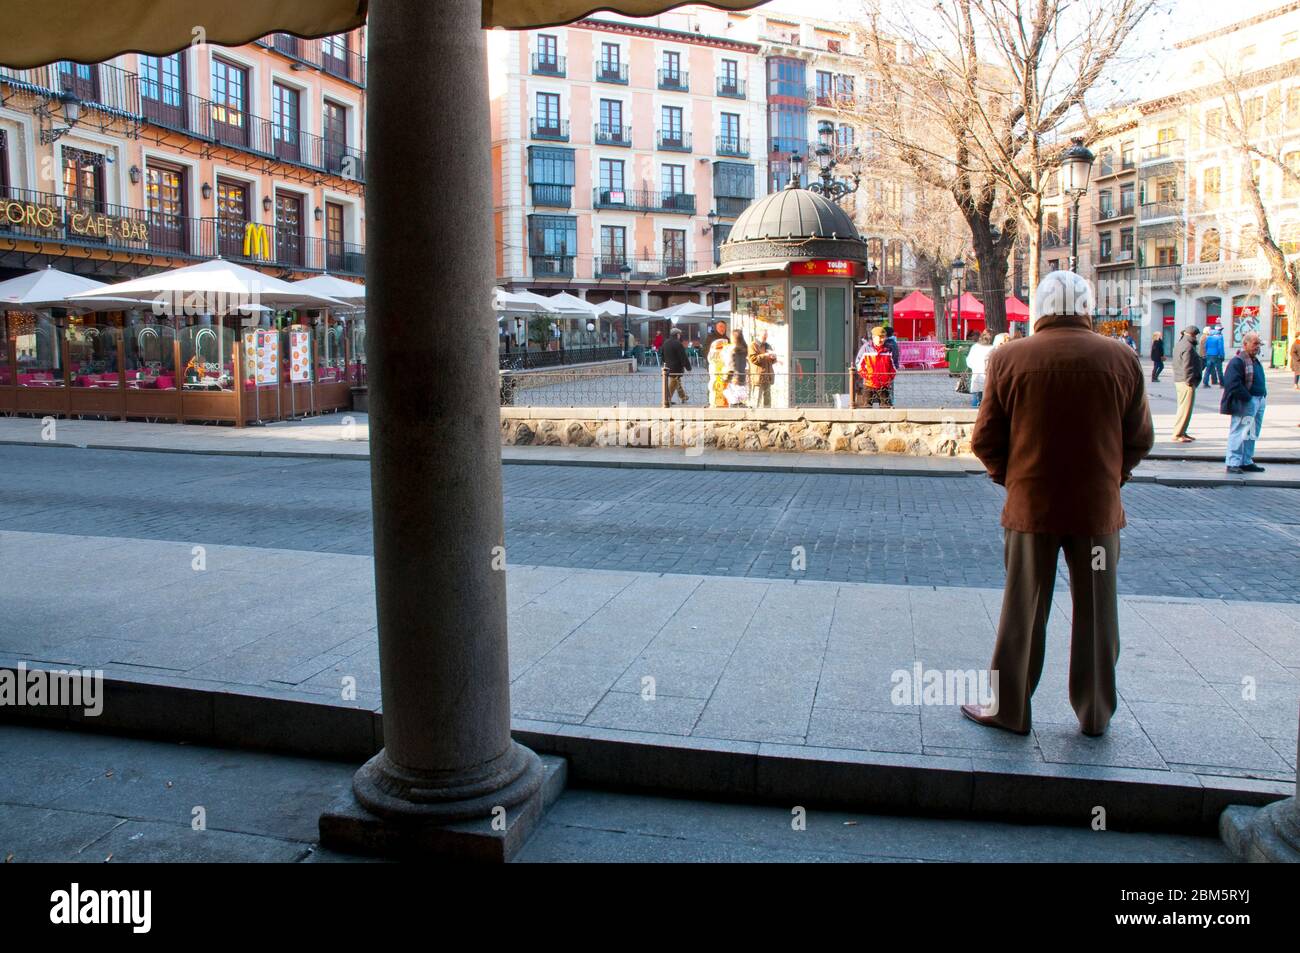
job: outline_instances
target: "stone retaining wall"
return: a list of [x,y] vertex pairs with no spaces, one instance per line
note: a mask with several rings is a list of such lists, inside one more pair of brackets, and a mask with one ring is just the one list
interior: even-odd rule
[[975,410],[841,410],[829,409],[761,410],[722,408],[634,408],[508,407],[500,409],[503,445],[693,447],[739,450],[788,451],[827,451],[844,453],[925,456],[971,456],[970,438],[976,415]]

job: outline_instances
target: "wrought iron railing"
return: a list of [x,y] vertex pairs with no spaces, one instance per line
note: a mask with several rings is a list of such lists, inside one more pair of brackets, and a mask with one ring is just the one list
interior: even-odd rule
[[602,123],[598,123],[594,125],[593,136],[595,144],[631,147],[632,143],[632,126],[613,125]]
[[742,78],[734,77],[718,76],[716,82],[716,96],[740,99],[746,98],[746,89],[745,82]]
[[660,69],[658,73],[658,88],[662,90],[689,91],[689,72],[680,70],[673,71]]
[[657,148],[661,150],[670,151],[690,152],[692,149],[690,133],[683,130],[661,130],[657,134]]
[[531,137],[538,140],[559,141],[567,142],[570,138],[570,125],[568,120],[550,120],[534,118],[531,122]]
[[599,187],[593,190],[593,207],[599,209],[624,209],[636,211],[666,212],[694,214],[696,207],[694,194],[669,191],[603,189]]
[[597,61],[594,70],[595,81],[628,85],[628,68],[626,64],[620,64]]
[[533,204],[539,206],[570,208],[572,204],[572,186],[564,185],[533,183],[531,187]]
[[341,43],[336,37],[317,39],[302,39],[288,34],[278,33],[256,40],[257,44],[319,69],[333,76],[347,80],[363,88],[366,84],[366,57],[360,52],[351,48],[351,37],[344,33],[345,40]]
[[567,76],[567,58],[560,56],[549,56],[533,53],[531,63],[531,70],[533,74],[546,76],[563,77]]
[[748,158],[750,154],[749,140],[743,137],[719,135],[716,140],[716,155],[743,158]]

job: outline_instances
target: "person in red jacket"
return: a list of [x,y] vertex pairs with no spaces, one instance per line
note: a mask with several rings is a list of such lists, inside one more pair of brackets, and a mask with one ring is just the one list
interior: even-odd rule
[[864,406],[870,407],[876,402],[883,408],[893,407],[893,384],[897,371],[892,350],[887,343],[884,327],[878,325],[872,329],[870,340],[859,351],[856,361],[856,369],[864,388]]

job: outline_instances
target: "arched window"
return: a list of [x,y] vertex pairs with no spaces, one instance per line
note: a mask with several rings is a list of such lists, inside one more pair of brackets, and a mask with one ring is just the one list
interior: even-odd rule
[[1213,228],[1207,228],[1202,237],[1200,258],[1200,262],[1215,262],[1220,260],[1221,254],[1220,236],[1218,230]]

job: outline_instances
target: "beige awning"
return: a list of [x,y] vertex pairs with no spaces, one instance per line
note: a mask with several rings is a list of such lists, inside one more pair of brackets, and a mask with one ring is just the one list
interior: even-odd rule
[[709,285],[724,282],[736,276],[761,272],[789,272],[790,261],[761,261],[759,262],[746,262],[720,267],[710,271],[696,272],[666,279],[664,283],[676,285]]
[[[111,0],[60,0],[29,11],[6,11],[4,31],[0,31],[0,65],[12,68],[31,68],[64,59],[96,64],[128,51],[165,55],[199,41],[233,47],[279,31],[311,38],[344,32],[365,24],[367,0]],[[484,27],[528,28],[569,22],[601,8],[636,16],[648,16],[681,4],[662,0],[483,0],[482,15]],[[754,0],[709,0],[710,5],[731,9],[759,6]]]

